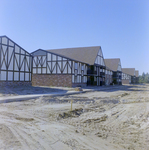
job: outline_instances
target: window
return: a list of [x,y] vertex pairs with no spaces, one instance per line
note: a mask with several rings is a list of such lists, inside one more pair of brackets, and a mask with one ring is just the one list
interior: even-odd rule
[[84,71],[81,71],[81,75],[84,76]]
[[75,69],[78,69],[78,63],[75,62]]
[[84,77],[82,75],[81,80],[82,84],[84,81]]
[[75,70],[75,76],[77,76],[77,70]]
[[81,70],[84,70],[84,65],[82,65]]
[[77,83],[77,76],[74,77],[74,82]]
[[84,73],[84,65],[82,65],[81,68],[81,74],[83,77]]

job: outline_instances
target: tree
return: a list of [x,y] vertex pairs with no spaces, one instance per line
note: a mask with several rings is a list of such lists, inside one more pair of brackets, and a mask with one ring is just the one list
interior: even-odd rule
[[146,75],[143,71],[142,76],[139,76],[139,83],[149,83],[149,73],[146,73]]

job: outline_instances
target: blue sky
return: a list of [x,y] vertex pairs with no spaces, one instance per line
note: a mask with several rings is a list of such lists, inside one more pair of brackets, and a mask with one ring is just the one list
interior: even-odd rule
[[149,72],[149,4],[149,0],[0,0],[0,35],[6,35],[22,47],[29,52],[31,52],[40,48],[45,49],[67,48],[72,47],[98,46],[102,47],[104,58],[121,58],[121,63],[123,68],[135,68],[139,70],[140,74],[143,72]]

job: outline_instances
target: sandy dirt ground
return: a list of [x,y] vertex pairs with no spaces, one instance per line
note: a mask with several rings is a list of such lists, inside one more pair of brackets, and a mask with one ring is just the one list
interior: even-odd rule
[[[8,150],[12,149],[17,150],[35,150],[39,149],[44,150],[121,150],[125,149],[132,150],[149,150],[149,85],[136,85],[134,86],[122,86],[116,89],[111,89],[104,91],[97,91],[84,93],[75,95],[51,97],[40,97],[36,99],[31,99],[27,101],[4,103],[0,103],[0,149]],[[12,89],[5,89],[0,96],[20,94],[19,91]],[[72,111],[70,111],[71,107],[71,100],[73,100],[72,107]],[[41,91],[46,93],[46,90]],[[34,91],[30,91],[31,94]]]

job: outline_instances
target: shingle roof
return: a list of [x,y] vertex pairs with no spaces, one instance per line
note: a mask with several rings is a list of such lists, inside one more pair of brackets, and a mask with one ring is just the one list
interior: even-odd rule
[[47,51],[57,54],[61,55],[74,60],[78,61],[83,62],[90,65],[94,65],[96,57],[97,57],[98,51],[102,48],[99,46],[95,46],[93,47],[87,47],[71,48],[59,49],[55,49],[47,50]]
[[139,71],[137,70],[135,70],[135,73],[136,77],[139,77]]
[[106,67],[109,67],[107,68],[113,71],[117,71],[119,62],[120,62],[120,59],[119,58],[116,58],[112,59],[104,59]]
[[128,74],[132,76],[134,76],[135,72],[135,68],[122,68],[122,72]]

